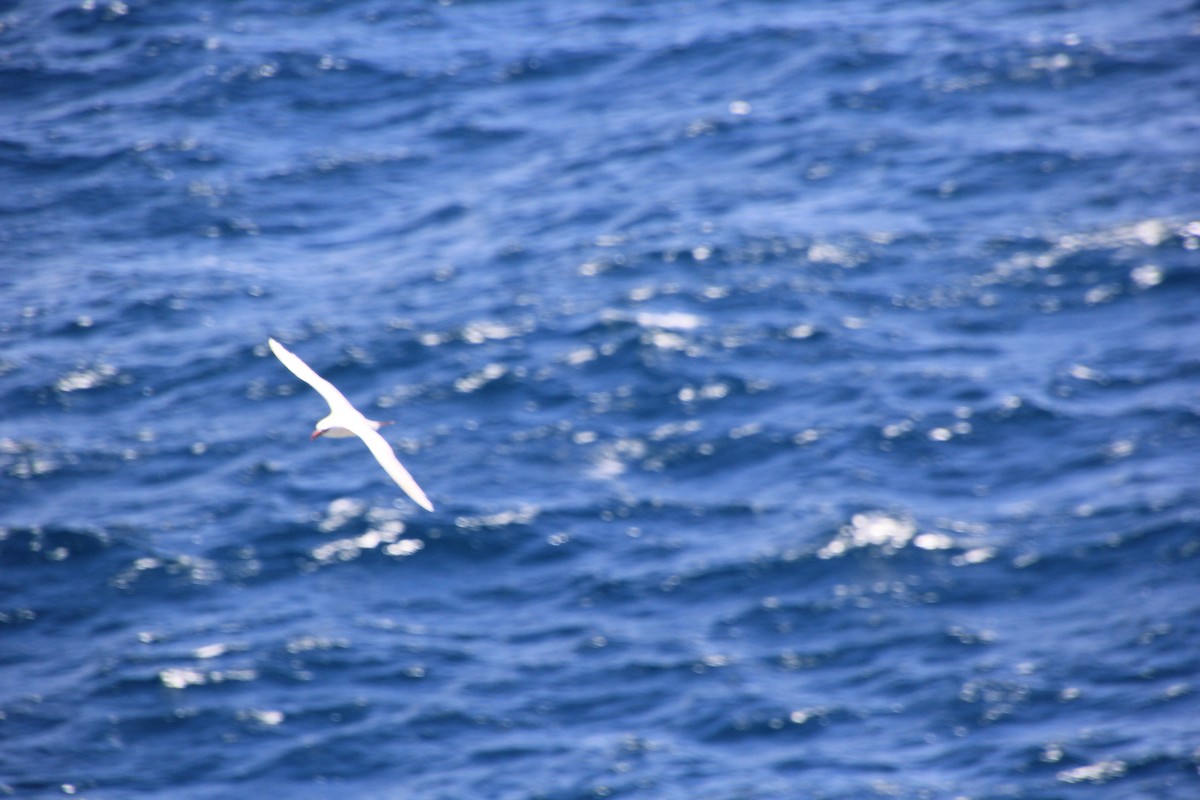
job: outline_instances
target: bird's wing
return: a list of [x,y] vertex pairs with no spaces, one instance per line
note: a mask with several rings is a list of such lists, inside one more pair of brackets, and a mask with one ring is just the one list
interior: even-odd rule
[[357,419],[349,426],[350,430],[362,439],[379,463],[388,474],[411,499],[427,511],[433,511],[434,507],[421,488],[397,458],[390,444],[364,419],[360,424]]
[[322,396],[330,407],[332,412],[344,412],[348,410],[357,415],[359,413],[337,388],[320,376],[298,357],[272,338],[268,338],[268,343],[272,351],[283,364],[297,377],[308,384]]

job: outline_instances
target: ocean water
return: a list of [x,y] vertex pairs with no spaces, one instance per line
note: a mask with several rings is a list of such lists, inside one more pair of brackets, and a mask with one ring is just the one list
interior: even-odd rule
[[[494,798],[499,799],[1200,798],[1200,7],[1194,2],[637,1],[8,0],[0,6],[0,796],[25,798]],[[402,497],[358,441],[307,441],[324,403],[270,355],[266,337],[278,337],[376,419],[438,508],[427,514]]]

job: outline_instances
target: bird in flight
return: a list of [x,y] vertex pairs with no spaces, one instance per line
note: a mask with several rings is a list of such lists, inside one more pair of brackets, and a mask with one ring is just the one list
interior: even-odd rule
[[424,492],[397,458],[391,446],[377,431],[384,423],[368,419],[355,408],[336,387],[321,377],[302,360],[270,337],[268,343],[273,353],[294,375],[309,385],[320,394],[330,407],[330,414],[317,422],[310,439],[325,436],[332,438],[347,438],[355,435],[363,441],[386,472],[411,499],[427,511],[433,511],[434,507]]

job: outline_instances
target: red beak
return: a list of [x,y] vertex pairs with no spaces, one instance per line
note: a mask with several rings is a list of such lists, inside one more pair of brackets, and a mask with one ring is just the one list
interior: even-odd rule
[[318,437],[323,435],[326,432],[322,430],[315,430],[310,436],[310,441],[314,440]]

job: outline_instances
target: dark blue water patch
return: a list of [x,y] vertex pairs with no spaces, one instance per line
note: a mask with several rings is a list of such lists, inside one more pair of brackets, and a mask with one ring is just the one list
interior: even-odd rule
[[623,64],[619,51],[591,48],[585,46],[571,45],[552,49],[542,50],[518,57],[504,66],[502,75],[496,78],[497,82],[511,86],[514,94],[536,107],[554,99],[555,93],[540,84],[562,82],[585,82],[584,88],[575,100],[581,108],[597,108],[605,100],[597,90],[602,84],[612,79],[610,65]]
[[22,564],[26,566],[51,564],[73,557],[88,559],[109,551],[113,543],[113,534],[100,530],[82,530],[66,528],[37,526],[28,528],[5,528],[0,551],[0,556],[13,565]]
[[[675,72],[688,73],[698,69],[715,77],[710,87],[723,86],[722,73],[739,72],[739,80],[745,80],[745,61],[751,51],[753,55],[753,70],[773,71],[794,57],[797,52],[806,52],[819,42],[813,31],[784,26],[735,24],[730,30],[720,32],[683,29],[672,42],[659,43],[629,64],[628,71],[629,76],[660,72],[670,74]],[[698,86],[691,89],[696,98],[706,99],[712,88]]]
[[126,532],[67,528],[63,526],[4,528],[0,546],[0,559],[6,566],[7,601],[0,617],[4,626],[14,633],[10,655],[23,654],[17,661],[22,662],[37,658],[38,648],[30,648],[16,641],[42,642],[45,636],[57,637],[67,627],[78,624],[94,624],[101,617],[104,598],[111,592],[107,579],[122,562],[130,558],[133,550],[124,540]]
[[[17,186],[24,188],[28,179],[36,179],[40,182],[58,178],[67,180],[92,178],[102,174],[106,168],[128,166],[124,159],[126,153],[119,149],[98,152],[90,147],[80,147],[78,152],[73,155],[62,153],[60,148],[48,148],[24,141],[10,140],[5,143],[4,165],[6,170],[11,170]],[[36,188],[41,190],[22,192],[11,198],[13,204],[4,209],[5,214],[36,210],[39,201],[52,196],[44,183]],[[29,209],[29,204],[37,204]]]

